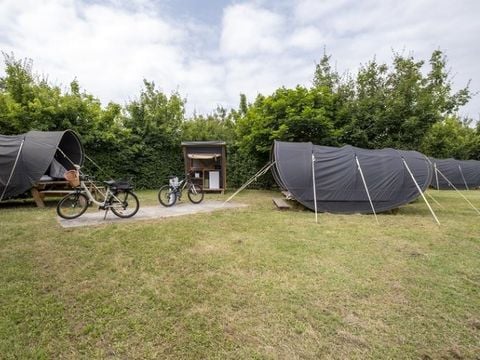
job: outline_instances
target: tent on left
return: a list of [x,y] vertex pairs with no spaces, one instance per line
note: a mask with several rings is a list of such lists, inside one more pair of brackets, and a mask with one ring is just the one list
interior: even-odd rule
[[63,173],[68,170],[74,169],[74,164],[82,166],[84,159],[84,152],[78,135],[72,130],[47,132],[33,131],[24,134],[11,136],[0,135],[0,201],[19,195],[30,189],[44,176],[48,176],[51,178],[63,178]]

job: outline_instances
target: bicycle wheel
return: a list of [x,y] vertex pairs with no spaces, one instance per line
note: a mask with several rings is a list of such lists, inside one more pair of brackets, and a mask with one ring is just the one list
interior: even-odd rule
[[114,197],[112,195],[111,204],[111,209],[113,213],[117,216],[121,218],[129,218],[133,216],[138,212],[139,208],[139,201],[135,193],[128,190],[121,192],[117,193]]
[[166,186],[161,187],[158,194],[158,199],[160,203],[164,206],[169,207],[175,204],[175,203],[177,199],[176,194],[173,188],[168,185],[164,185]]
[[57,205],[57,214],[61,217],[65,219],[75,219],[81,215],[87,210],[89,202],[87,196],[82,193],[71,193],[62,198]]
[[203,190],[201,186],[197,184],[191,184],[188,189],[188,197],[191,202],[195,204],[196,204],[200,203],[203,199],[204,198],[204,194]]

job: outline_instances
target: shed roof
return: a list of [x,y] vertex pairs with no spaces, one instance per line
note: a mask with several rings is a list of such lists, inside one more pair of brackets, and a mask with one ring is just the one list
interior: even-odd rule
[[182,146],[222,146],[226,145],[226,142],[224,141],[186,141],[181,143]]

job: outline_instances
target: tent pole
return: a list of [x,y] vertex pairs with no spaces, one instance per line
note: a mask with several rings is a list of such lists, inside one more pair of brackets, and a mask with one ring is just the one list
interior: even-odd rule
[[224,205],[232,199],[239,193],[243,190],[251,183],[257,179],[258,177],[262,176],[274,165],[276,161],[272,161],[274,162],[270,162],[265,165],[254,175],[244,184],[232,195],[226,200],[224,202],[222,205]]
[[[100,170],[103,174],[109,176],[107,177],[112,177],[111,174],[109,174],[103,169],[94,161],[89,157],[85,154],[84,155],[87,160],[88,160]],[[71,163],[74,167],[78,165],[79,164],[75,164],[59,147],[57,147],[57,150]]]
[[363,184],[365,188],[370,204],[371,207],[376,221],[378,225],[379,223],[378,218],[368,189],[359,161],[357,155],[355,155],[355,159],[357,164],[357,169],[359,170]]
[[79,165],[74,163],[73,162],[58,146],[57,149],[59,151],[60,151],[61,154],[75,167],[75,165]]
[[315,163],[315,157],[313,153],[312,154],[312,176],[313,190],[314,200],[315,218],[315,222],[318,223],[318,212],[317,207],[316,188],[315,167],[314,165]]
[[408,166],[408,165],[403,157],[402,156],[402,160],[407,170],[415,184],[417,188],[423,199],[427,205],[431,213],[438,225],[440,225],[440,223],[438,219],[433,210],[428,202],[421,189],[413,175],[413,174]]
[[480,211],[462,194],[446,177],[440,170],[437,170],[442,177],[448,182],[450,186],[452,186],[467,203],[480,215]]
[[465,185],[467,191],[468,190],[469,190],[466,180],[463,173],[462,169],[460,165],[458,165],[459,170]]
[[6,192],[7,188],[9,185],[14,172],[20,155],[24,144],[24,138],[22,141],[18,152],[16,158],[14,165],[11,171],[7,182],[1,196],[0,197],[0,202],[2,201]]
[[439,188],[438,172],[436,171],[438,171],[436,166],[436,162],[434,163],[435,177],[436,175],[437,191],[441,190]]

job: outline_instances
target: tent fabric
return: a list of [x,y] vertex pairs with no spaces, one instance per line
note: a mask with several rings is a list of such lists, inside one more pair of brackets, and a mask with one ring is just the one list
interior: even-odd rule
[[[453,189],[448,181],[450,181],[457,189],[461,190],[474,189],[480,187],[480,161],[472,160],[441,159],[430,158],[433,164],[438,169],[440,173],[434,175],[432,179],[431,186],[437,189],[443,190],[448,189]],[[445,179],[441,174],[443,174],[448,180]],[[437,182],[437,176],[438,178],[438,185]]]
[[[67,170],[74,168],[73,164],[83,165],[84,156],[83,148],[77,134],[71,130],[51,132],[31,131],[25,134],[10,136],[0,135],[0,195],[4,194],[3,199],[18,195],[28,190],[45,174],[54,161]],[[15,166],[15,164],[18,156],[18,160]]]
[[53,179],[63,178],[64,174],[67,170],[61,163],[54,158],[52,161],[48,171],[48,175]]
[[[407,164],[423,192],[427,189],[431,181],[433,173],[432,166],[428,159],[423,154],[413,151],[402,151],[393,149],[369,150],[348,146],[340,148],[313,145],[312,143],[292,143],[275,141],[271,156],[275,164],[273,172],[273,177],[281,188],[289,191],[295,199],[311,210],[315,209],[313,187],[313,177],[315,182],[317,205],[318,211],[336,213],[373,213],[356,161],[357,157],[363,172],[368,189],[376,212],[387,211],[415,200],[420,195],[416,186],[404,164],[403,159]],[[312,176],[312,154],[315,158],[314,167],[314,176]]]

